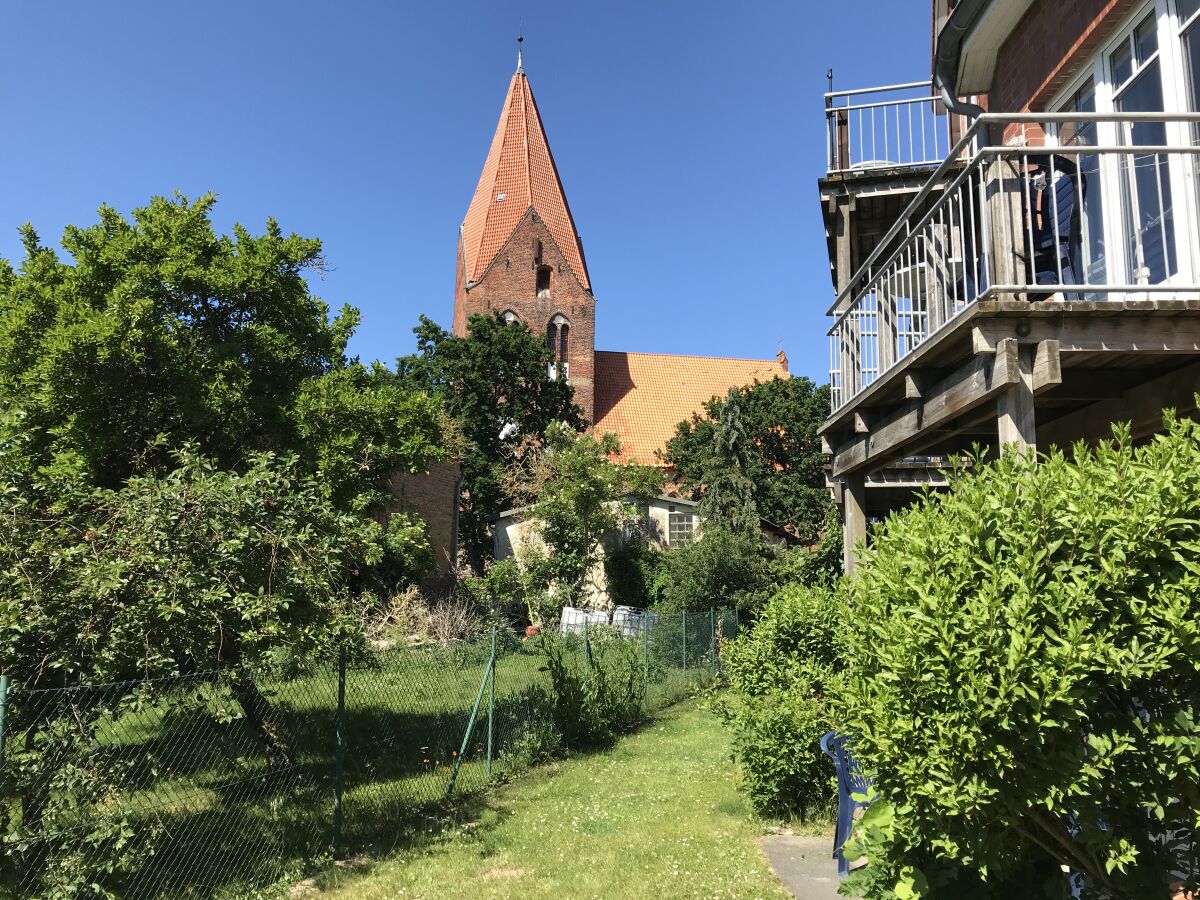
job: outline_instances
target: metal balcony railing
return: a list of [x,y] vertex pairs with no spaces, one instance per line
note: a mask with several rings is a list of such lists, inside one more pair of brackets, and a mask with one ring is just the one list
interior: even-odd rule
[[935,167],[945,158],[958,135],[965,127],[961,117],[947,115],[941,100],[935,96],[932,82],[926,81],[855,90],[825,93],[827,128],[828,175],[894,168]]
[[979,301],[990,298],[1047,301],[1200,296],[1200,229],[1197,225],[1197,179],[1200,150],[1200,114],[1129,113],[982,114],[960,138],[829,309],[831,409],[837,411]]

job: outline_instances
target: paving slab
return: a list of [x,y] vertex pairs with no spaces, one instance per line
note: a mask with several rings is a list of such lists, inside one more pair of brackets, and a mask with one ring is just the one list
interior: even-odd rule
[[837,900],[840,896],[837,892],[839,881],[836,861],[831,858],[832,846],[832,837],[814,837],[778,834],[765,836],[759,841],[773,871],[791,893],[799,900]]

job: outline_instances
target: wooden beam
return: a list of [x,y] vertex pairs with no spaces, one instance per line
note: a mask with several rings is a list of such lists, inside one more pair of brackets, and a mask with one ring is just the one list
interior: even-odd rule
[[887,417],[879,421],[871,432],[857,437],[835,454],[832,466],[832,477],[840,478],[867,465],[899,454],[907,445],[965,413],[992,400],[1021,376],[1016,341],[1002,342],[996,355],[977,357],[931,388],[926,399],[909,401]]
[[833,450],[831,445],[827,436],[823,435],[820,438],[820,449],[822,454],[828,456],[833,455]]
[[923,372],[913,372],[904,374],[905,399],[919,399],[924,396],[930,385],[930,381]]
[[999,340],[1014,338],[1024,344],[1033,344],[1052,340],[1059,341],[1059,352],[1142,352],[1160,354],[1200,354],[1200,318],[1189,316],[1170,317],[1152,316],[1047,316],[1026,318],[986,318],[977,320],[972,327],[973,350],[977,353],[994,352]]
[[864,473],[856,473],[847,478],[844,483],[843,530],[843,559],[844,571],[848,574],[854,570],[856,562],[855,553],[857,546],[866,540],[866,498],[865,477]]
[[1032,371],[1032,391],[1035,396],[1062,384],[1061,354],[1061,346],[1058,340],[1047,340],[1038,343],[1034,352]]
[[855,433],[860,434],[865,434],[870,432],[872,423],[876,418],[875,414],[865,411],[854,412],[853,420]]
[[1191,414],[1196,410],[1195,394],[1200,391],[1200,362],[1196,362],[1132,387],[1120,397],[1105,399],[1065,415],[1043,426],[1041,430],[1041,443],[1044,448],[1054,445],[1066,450],[1077,440],[1092,442],[1109,437],[1113,422],[1130,422],[1134,438],[1150,434],[1160,429],[1162,409],[1173,408],[1182,413]]
[[[1035,347],[1021,346],[1018,353],[1019,377],[1000,394],[997,400],[997,424],[998,440],[1005,453],[1011,451],[1022,454],[1032,449],[1036,450],[1036,430],[1034,384]],[[1004,343],[1012,345],[1014,339],[1006,339]]]

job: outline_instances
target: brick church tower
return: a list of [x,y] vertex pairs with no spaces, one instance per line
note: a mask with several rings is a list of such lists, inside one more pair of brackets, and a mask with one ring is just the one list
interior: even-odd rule
[[453,332],[463,336],[469,315],[498,313],[524,323],[536,335],[544,335],[552,352],[551,377],[567,377],[575,391],[575,399],[590,423],[594,416],[594,343],[595,303],[581,243],[574,224],[528,81],[518,58],[518,67],[512,78],[497,127],[480,179],[460,230]]

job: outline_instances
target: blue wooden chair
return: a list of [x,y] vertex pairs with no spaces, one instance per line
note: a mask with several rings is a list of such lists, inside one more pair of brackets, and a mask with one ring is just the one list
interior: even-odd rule
[[[1030,222],[1030,238],[1032,242],[1034,283],[1041,285],[1082,283],[1081,256],[1081,205],[1086,202],[1086,183],[1081,185],[1076,161],[1060,155],[1030,156],[1030,197],[1033,207]],[[1051,294],[1030,294],[1032,300],[1045,299]],[[1081,299],[1077,293],[1068,293],[1064,299],[1071,300]]]
[[845,737],[829,731],[820,740],[821,749],[832,759],[836,770],[838,790],[838,811],[832,858],[837,859],[839,876],[844,878],[849,872],[849,864],[842,853],[845,842],[850,838],[856,810],[867,805],[866,800],[855,800],[853,794],[867,795],[872,783],[863,776],[855,759],[846,746]]

